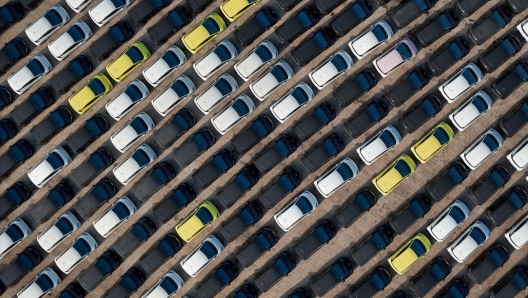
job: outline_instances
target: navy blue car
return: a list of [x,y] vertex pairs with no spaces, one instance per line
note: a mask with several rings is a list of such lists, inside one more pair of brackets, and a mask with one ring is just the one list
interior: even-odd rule
[[388,245],[392,243],[393,238],[388,228],[384,226],[379,226],[374,232],[358,242],[350,251],[350,254],[353,260],[359,265],[363,265],[380,251],[385,249]]
[[46,143],[54,136],[74,121],[73,115],[71,111],[65,106],[59,106],[55,111],[51,112],[49,116],[40,123],[31,129],[31,134],[33,138],[37,143],[41,145]]
[[212,133],[206,128],[201,128],[198,132],[174,151],[174,156],[176,160],[180,166],[185,166],[187,165],[198,156],[216,143],[216,139]]
[[343,36],[362,22],[372,15],[373,11],[371,6],[368,1],[363,0],[359,0],[349,5],[339,14],[332,18],[329,24],[330,27],[334,32],[336,36],[341,37]]
[[434,18],[430,20],[419,28],[414,34],[416,38],[419,42],[422,47],[426,47],[430,45],[458,25],[458,18],[454,12],[449,9],[447,9],[441,13]]
[[228,285],[238,276],[238,272],[234,266],[229,262],[225,261],[218,267],[214,273],[206,277],[203,281],[196,285],[196,289],[198,297],[203,298],[208,298],[212,297],[226,286]]
[[351,199],[334,212],[334,218],[344,227],[348,227],[364,213],[368,211],[375,205],[377,201],[376,196],[374,192],[367,188],[363,188],[355,194],[351,196]]
[[24,8],[19,4],[15,2],[7,2],[4,6],[0,7],[0,33],[4,32],[8,28],[15,23],[19,21],[24,17],[23,12],[24,14]]
[[4,192],[2,196],[0,196],[0,219],[5,218],[11,211],[24,202],[32,195],[26,185],[21,182],[16,182]]
[[244,23],[234,30],[234,35],[242,46],[247,46],[252,43],[255,39],[261,35],[268,29],[275,25],[278,20],[274,12],[270,7],[264,6]]
[[94,186],[90,192],[80,199],[78,201],[74,207],[76,212],[83,218],[87,218],[91,216],[102,204],[106,202],[116,194],[117,190],[115,186],[111,181],[106,178],[103,178]]
[[247,229],[252,226],[256,223],[262,218],[262,214],[257,204],[250,202],[248,202],[238,213],[229,219],[221,226],[220,231],[223,237],[230,242]]
[[161,221],[161,222],[165,222],[170,219],[180,210],[189,204],[196,196],[194,191],[187,183],[182,183],[168,196],[153,208],[153,212],[157,219]]
[[306,233],[298,240],[294,243],[293,248],[300,257],[304,260],[308,259],[309,257],[336,236],[336,230],[332,223],[326,220],[323,220],[317,224]]
[[218,199],[226,208],[230,206],[252,187],[258,182],[258,175],[256,170],[252,167],[244,167],[234,178],[227,183],[225,187],[218,191],[216,195]]
[[53,104],[55,100],[50,91],[45,88],[41,87],[30,95],[28,99],[13,109],[10,115],[18,126],[26,126],[33,119],[45,109]]
[[202,167],[195,171],[192,175],[193,181],[203,190],[228,170],[233,167],[236,161],[229,151],[222,149],[215,155],[205,163]]
[[318,12],[313,5],[307,5],[293,15],[281,25],[275,29],[275,33],[280,42],[285,45],[289,44],[295,40],[298,37],[315,25],[319,21],[320,17]]
[[106,119],[100,114],[96,114],[83,125],[80,128],[67,138],[66,143],[73,152],[77,153],[83,152],[86,147],[96,140],[101,135],[108,131],[109,125]]
[[442,110],[442,104],[440,100],[434,95],[430,94],[413,106],[407,111],[403,113],[399,120],[401,124],[408,133],[412,133],[426,122],[437,114]]
[[456,161],[440,174],[427,184],[426,189],[429,194],[436,201],[438,201],[448,194],[450,191],[460,184],[467,178],[469,174],[469,170],[463,163]]
[[286,135],[282,135],[277,141],[267,148],[263,150],[259,156],[254,159],[254,164],[260,173],[264,174],[281,161],[287,157],[294,152],[298,148],[294,141],[290,136]]
[[275,126],[268,116],[264,115],[259,115],[253,122],[241,130],[241,132],[236,136],[231,141],[237,152],[242,153],[246,152],[250,149],[261,140],[271,133],[274,130]]
[[490,289],[490,297],[495,298],[503,298],[514,297],[518,294],[526,289],[528,285],[528,272],[526,268],[518,266],[512,270],[505,276],[495,285]]
[[187,9],[183,6],[176,6],[175,8],[162,18],[156,24],[152,26],[148,29],[148,33],[150,37],[157,45],[161,45],[166,41],[178,31],[186,25],[192,20],[192,16]]
[[508,172],[503,166],[499,165],[495,165],[489,172],[484,175],[476,182],[472,186],[468,192],[472,200],[479,205],[484,204],[491,196],[505,185],[509,181],[511,176]]
[[17,167],[26,160],[34,154],[33,148],[29,142],[24,139],[20,139],[8,149],[9,150],[0,157],[0,178],[5,178],[9,174]]
[[390,284],[392,280],[391,276],[387,270],[382,267],[378,267],[368,276],[357,283],[349,289],[349,297],[354,298],[371,297],[380,291],[381,291]]
[[126,21],[118,21],[115,25],[111,26],[109,30],[102,35],[95,41],[90,45],[90,49],[94,56],[100,61],[104,60],[110,56],[118,47],[122,45],[126,42],[131,39],[134,33]]
[[133,268],[128,269],[126,273],[122,276],[118,283],[117,283],[106,293],[105,297],[120,298],[124,298],[128,297],[138,289],[144,282],[145,278],[141,272],[137,269],[132,267]]
[[166,148],[171,147],[172,143],[187,131],[196,124],[196,119],[191,112],[184,108],[174,115],[173,119],[167,123],[154,133],[154,137],[157,143]]
[[464,298],[468,296],[469,294],[469,289],[465,283],[460,279],[456,278],[456,279],[452,281],[449,285],[445,286],[436,296],[437,297],[451,297]]
[[172,2],[172,0],[142,0],[131,8],[129,9],[127,13],[129,17],[134,23],[136,26],[140,26],[144,24],[157,13]]
[[292,49],[291,54],[297,64],[302,67],[307,64],[335,43],[335,36],[332,30],[327,27],[321,27],[317,31],[307,38],[305,39],[298,45]]
[[267,228],[263,228],[257,233],[249,238],[234,254],[237,259],[244,267],[248,267],[257,259],[264,253],[272,248],[278,241],[278,237],[271,229]]
[[41,223],[47,220],[59,209],[72,199],[74,195],[71,189],[64,183],[59,183],[43,198],[38,202],[31,207],[30,213],[34,219],[39,223]]
[[514,11],[516,14],[520,13],[528,7],[528,2],[524,0],[505,0]]
[[336,113],[332,106],[327,102],[322,102],[321,104],[294,124],[293,129],[297,137],[301,140],[306,140],[316,132],[326,125],[336,117]]
[[388,112],[386,107],[384,103],[380,100],[377,99],[368,104],[365,104],[344,124],[347,131],[352,137],[357,138],[364,132],[387,116]]
[[462,15],[463,17],[467,17],[474,13],[475,11],[486,3],[490,1],[491,0],[458,0],[455,5],[458,10]]
[[469,53],[469,47],[466,41],[462,37],[457,37],[438,50],[433,53],[432,57],[428,60],[426,64],[428,68],[434,76],[439,76],[458,61],[464,57]]
[[494,245],[484,252],[472,263],[468,267],[468,276],[474,281],[479,284],[483,283],[486,279],[498,269],[502,267],[509,259],[510,255],[506,249],[501,244],[495,243]]
[[349,261],[344,258],[339,258],[338,260],[318,274],[310,279],[309,284],[312,289],[316,294],[318,296],[322,296],[325,294],[338,284],[344,282],[346,278],[350,276],[353,270],[352,266]]
[[479,62],[483,67],[486,72],[490,73],[497,69],[497,68],[505,63],[509,59],[518,53],[522,49],[522,44],[517,36],[509,34],[499,42],[494,43],[486,52],[479,57]]
[[301,159],[303,166],[309,171],[313,173],[321,167],[333,157],[339,153],[345,148],[345,144],[340,137],[333,133],[326,138],[324,140],[317,144],[307,152],[304,155]]
[[394,213],[389,219],[389,225],[397,234],[401,234],[405,232],[411,225],[430,211],[431,205],[425,196],[418,194],[407,204]]
[[13,285],[39,264],[40,264],[42,259],[38,251],[34,248],[30,246],[25,248],[17,257],[13,262],[3,269],[2,273],[0,273],[0,279],[4,285],[8,287]]
[[250,285],[248,284],[244,284],[230,297],[233,298],[256,298],[258,297],[257,293],[254,288]]
[[83,55],[81,55],[70,61],[66,67],[65,67],[51,78],[50,81],[51,85],[56,93],[60,94],[64,94],[70,90],[74,85],[87,75],[93,71],[93,66],[88,58]]
[[7,119],[3,119],[1,120],[0,121],[0,145],[4,144],[7,141],[15,136],[17,132],[17,130],[14,124],[11,120]]
[[400,106],[429,83],[429,78],[427,74],[424,70],[418,67],[412,71],[405,77],[393,85],[391,89],[387,92],[386,97],[391,103],[392,105],[396,107]]
[[305,290],[302,288],[297,288],[296,290],[291,293],[288,297],[289,298],[311,298],[310,294]]
[[438,257],[424,268],[416,275],[412,277],[409,283],[409,287],[414,294],[419,297],[423,297],[434,287],[439,283],[445,279],[451,272],[451,267],[442,257]]
[[0,51],[0,74],[5,74],[9,68],[11,68],[15,63],[19,61],[25,57],[29,54],[29,49],[27,45],[23,39],[17,37],[6,43]]
[[94,152],[87,160],[75,169],[73,171],[70,175],[71,179],[78,185],[82,187],[86,186],[98,175],[105,169],[113,163],[114,159],[110,152],[102,147]]
[[269,209],[274,205],[301,184],[301,180],[298,174],[292,169],[287,168],[258,194],[257,197],[260,203]]
[[160,188],[176,177],[176,173],[172,166],[168,163],[164,161],[156,165],[153,170],[148,173],[139,181],[134,184],[132,190],[140,202],[141,202],[152,194]]

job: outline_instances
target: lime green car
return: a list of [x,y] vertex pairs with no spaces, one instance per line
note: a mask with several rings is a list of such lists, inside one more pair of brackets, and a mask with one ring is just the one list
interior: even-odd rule
[[412,158],[404,154],[394,161],[391,165],[386,168],[371,181],[374,185],[383,195],[387,195],[389,193],[402,182],[410,176],[416,169],[416,165]]
[[224,16],[231,22],[233,22],[249,9],[261,0],[227,0],[221,4],[220,8]]
[[425,135],[415,144],[411,148],[411,150],[415,156],[421,163],[425,163],[430,159],[441,149],[446,146],[453,139],[455,134],[453,130],[447,123],[441,122],[435,127]]
[[121,55],[116,59],[110,62],[106,67],[108,74],[117,82],[121,81],[125,78],[142,63],[146,61],[151,55],[148,49],[142,42],[136,41]]
[[399,274],[402,274],[406,271],[416,262],[421,258],[423,258],[427,252],[429,252],[431,248],[431,243],[427,237],[421,233],[419,233],[411,239],[404,245],[390,256],[388,262],[393,269]]
[[189,242],[193,239],[204,229],[217,219],[220,214],[216,207],[209,201],[206,201],[199,206],[190,214],[177,225],[175,229],[180,238],[186,242]]
[[96,74],[88,83],[88,84],[71,96],[68,100],[70,105],[78,114],[82,114],[85,112],[105,95],[113,89],[113,85],[111,81],[103,74]]
[[204,19],[203,18],[202,22],[182,37],[182,41],[184,45],[190,52],[194,54],[202,48],[215,37],[226,29],[226,25],[223,19],[216,13],[212,13]]

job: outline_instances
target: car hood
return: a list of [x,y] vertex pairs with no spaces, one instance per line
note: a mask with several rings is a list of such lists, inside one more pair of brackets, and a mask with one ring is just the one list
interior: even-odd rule
[[467,161],[474,167],[478,165],[492,153],[489,148],[484,142],[480,142],[479,144],[470,151],[468,152],[466,156],[465,156]]
[[364,158],[370,162],[374,160],[382,154],[388,149],[385,144],[380,138],[377,138],[374,140],[369,144],[363,148],[361,150],[361,154]]
[[155,83],[156,82],[171,69],[167,63],[162,59],[160,59],[145,71],[148,76],[149,76],[149,80],[151,80]]
[[112,142],[117,148],[122,150],[132,142],[138,135],[136,131],[129,125],[127,125],[112,138]]
[[56,263],[59,268],[64,271],[67,271],[71,269],[71,268],[75,263],[77,261],[83,257],[74,247],[71,247],[63,253],[59,258],[56,258]]
[[334,170],[334,171],[327,176],[318,183],[319,188],[326,194],[328,195],[329,194],[336,189],[341,185],[345,182],[344,181],[342,177],[338,172]]
[[64,33],[58,38],[49,45],[50,50],[56,55],[54,56],[61,56],[71,45],[75,44],[75,40],[67,33]]
[[453,117],[456,123],[461,127],[466,127],[472,121],[480,115],[480,113],[476,107],[472,104],[470,104],[461,110]]
[[195,49],[200,46],[200,45],[207,37],[208,39],[210,35],[206,28],[201,24],[192,31],[184,38],[185,42],[191,49]]
[[218,101],[222,99],[223,95],[222,94],[217,88],[213,86],[196,99],[197,105],[199,105],[201,109],[205,110],[203,111],[208,111],[214,106],[218,103]]
[[90,11],[92,12],[90,15],[99,22],[103,21],[107,16],[117,9],[113,3],[108,0],[104,0],[96,6]]
[[41,237],[38,240],[38,242],[43,249],[47,251],[51,249],[57,242],[59,240],[64,236],[60,230],[54,225]]
[[30,80],[34,77],[33,73],[26,67],[24,67],[21,69],[12,76],[9,80],[9,82],[13,84],[15,88],[13,89],[20,89],[25,86],[28,82]]
[[449,83],[444,87],[444,91],[450,99],[454,99],[455,98],[461,94],[467,89],[470,87],[470,86],[465,78],[461,75],[458,75],[454,80]]
[[277,217],[277,220],[281,226],[282,227],[286,229],[290,228],[300,219],[304,216],[304,215],[300,209],[294,204],[284,211],[281,215]]
[[353,47],[356,52],[360,55],[363,55],[379,43],[379,42],[375,35],[371,32],[369,32],[358,39],[353,43]]
[[31,170],[31,175],[36,178],[39,183],[46,179],[49,175],[55,171],[51,165],[46,161],[44,161]]
[[120,221],[119,217],[112,211],[110,211],[102,217],[100,219],[97,223],[97,227],[98,225],[102,231],[97,230],[99,231],[97,232],[103,232],[100,234],[105,234],[117,225]]
[[479,246],[475,240],[472,237],[468,236],[461,242],[455,247],[454,247],[452,251],[454,255],[457,259],[461,261],[465,260],[468,256],[470,254]]
[[432,229],[432,231],[438,239],[443,239],[457,226],[457,222],[450,216],[449,215],[435,225]]
[[196,235],[200,229],[202,229],[204,225],[203,224],[197,216],[193,216],[187,220],[183,225],[179,226],[177,232],[179,236],[183,239],[190,239]]
[[18,295],[16,295],[20,298],[30,298],[41,297],[43,293],[42,289],[34,282],[26,288],[23,292]]
[[12,239],[5,233],[1,233],[3,234],[0,234],[0,254],[4,253],[13,243]]
[[130,157],[117,168],[114,170],[115,174],[120,181],[126,181],[134,174],[140,169],[140,165],[138,164],[134,158]]
[[390,168],[392,169],[390,170],[377,181],[377,183],[381,190],[385,192],[389,192],[393,187],[403,179],[402,175],[394,168]]
[[434,153],[440,149],[442,145],[441,144],[438,140],[437,138],[432,135],[430,135],[427,139],[418,146],[415,148],[416,152],[420,158],[425,159],[431,157]]
[[37,41],[45,35],[48,30],[52,28],[51,24],[45,17],[41,17],[41,18],[31,25],[26,31],[26,34],[27,32],[29,38],[33,41]]
[[221,113],[216,116],[214,120],[214,121],[216,125],[221,131],[225,131],[231,127],[240,117],[239,115],[234,108],[230,107],[229,108],[225,110]]
[[229,0],[224,3],[222,7],[224,13],[225,11],[226,15],[232,18],[237,15],[240,11],[244,10],[248,5],[248,1],[246,0]]
[[205,77],[206,76],[210,74],[218,65],[222,64],[222,62],[218,56],[213,52],[212,52],[206,56],[199,62],[195,65],[195,67],[197,71],[200,75]]
[[180,100],[180,98],[176,92],[171,88],[169,88],[158,97],[154,100],[152,102],[155,107],[157,107],[158,110],[162,112],[166,111],[173,105]]
[[392,262],[393,267],[399,272],[403,272],[404,271],[414,263],[418,258],[418,257],[414,251],[408,247],[408,248],[397,257]]
[[317,84],[317,85],[322,86],[329,81],[334,77],[339,74],[339,72],[335,65],[329,61],[328,63],[327,63],[312,74],[312,77]]
[[207,264],[209,260],[206,255],[199,250],[198,250],[191,256],[190,256],[182,266],[185,271],[192,275],[195,275],[201,268]]
[[290,95],[286,97],[279,103],[273,108],[274,111],[280,118],[284,120],[286,118],[298,108],[299,108],[299,104],[295,98],[290,94]]
[[253,89],[258,96],[262,98],[266,96],[273,88],[279,84],[279,83],[275,77],[270,72],[253,85]]
[[112,103],[107,106],[108,112],[114,117],[119,117],[129,106],[133,104],[133,103],[129,96],[125,93],[122,93],[112,101]]
[[248,77],[252,74],[264,63],[261,59],[256,53],[253,53],[247,57],[244,61],[239,64],[237,68],[243,77],[247,78]]
[[381,71],[385,74],[389,73],[391,71],[404,61],[403,60],[401,56],[397,50],[395,48],[384,56],[375,62]]

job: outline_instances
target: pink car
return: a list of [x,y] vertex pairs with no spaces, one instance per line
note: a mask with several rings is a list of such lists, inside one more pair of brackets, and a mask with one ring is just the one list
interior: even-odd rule
[[408,39],[404,39],[395,46],[390,50],[386,52],[376,59],[373,63],[379,73],[384,77],[393,71],[398,67],[416,55],[418,51],[415,45],[412,41]]

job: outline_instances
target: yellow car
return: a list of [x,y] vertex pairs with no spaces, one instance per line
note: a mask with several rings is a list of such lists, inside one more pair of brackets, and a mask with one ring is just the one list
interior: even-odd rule
[[137,41],[130,46],[125,52],[116,59],[110,62],[106,67],[108,73],[116,82],[120,82],[125,78],[142,63],[148,59],[151,55],[147,47],[141,42]]
[[73,95],[68,99],[70,105],[78,114],[82,114],[101,99],[105,95],[113,89],[112,82],[103,74],[97,74],[89,81],[87,85]]
[[206,17],[199,25],[194,28],[189,32],[182,37],[182,41],[184,45],[190,52],[194,54],[197,52],[215,37],[226,29],[226,25],[223,19],[217,14],[213,13]]
[[224,16],[231,22],[235,21],[239,17],[250,8],[254,5],[261,1],[259,0],[227,0],[220,5],[220,8]]
[[421,258],[423,258],[427,252],[429,252],[431,248],[431,243],[427,237],[421,233],[419,233],[411,239],[404,245],[394,253],[391,256],[388,260],[389,265],[399,274],[402,274],[406,271],[416,262]]
[[410,176],[414,172],[416,168],[416,164],[409,156],[404,154],[394,161],[391,165],[386,168],[372,180],[374,185],[383,195],[387,195],[389,193],[402,182]]
[[454,132],[448,124],[441,122],[429,132],[420,139],[416,144],[411,147],[411,150],[416,157],[420,162],[424,163],[434,156],[437,152],[448,144],[454,137]]
[[175,229],[180,238],[186,242],[188,242],[195,238],[199,233],[217,219],[220,214],[216,207],[209,201],[206,201],[198,207],[188,216],[184,219],[177,225]]

